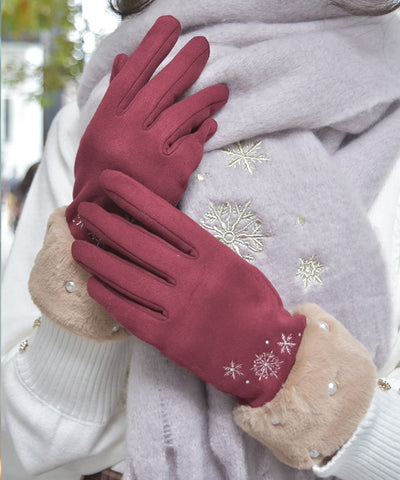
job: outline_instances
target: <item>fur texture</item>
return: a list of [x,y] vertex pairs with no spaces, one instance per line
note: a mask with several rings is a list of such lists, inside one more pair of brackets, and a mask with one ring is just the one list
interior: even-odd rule
[[[272,401],[259,408],[241,406],[235,409],[234,416],[236,423],[248,433],[268,447],[283,462],[296,468],[311,468],[314,462],[320,462],[332,456],[352,435],[368,410],[374,391],[376,370],[365,348],[334,318],[314,304],[305,304],[295,309],[293,313],[306,315],[307,324],[294,366],[284,386]],[[329,382],[336,382],[338,388],[335,394],[329,395],[328,386]],[[310,453],[314,449],[321,454],[316,458],[311,458]],[[323,321],[328,325],[329,330],[320,327]]]
[[[79,267],[73,259],[70,252],[74,239],[71,234],[65,219],[65,207],[61,207],[52,214],[49,219],[43,246],[36,258],[29,280],[29,289],[34,302],[44,315],[71,333],[94,341],[112,341],[123,340],[130,334],[121,327],[117,332],[113,332],[113,328],[119,325],[110,317],[108,313],[89,296],[86,289],[86,284],[89,274]],[[75,290],[70,294],[65,287],[67,281],[75,282]]]

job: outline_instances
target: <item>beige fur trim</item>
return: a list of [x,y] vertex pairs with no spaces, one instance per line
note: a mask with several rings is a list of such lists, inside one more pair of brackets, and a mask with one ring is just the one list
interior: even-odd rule
[[[76,264],[71,255],[71,246],[74,240],[69,230],[65,217],[65,206],[54,211],[49,220],[43,246],[36,257],[29,281],[29,289],[33,300],[44,315],[71,333],[94,341],[110,341],[123,340],[130,334],[121,327],[118,331],[113,333],[113,328],[119,326],[102,307],[93,300],[87,293],[86,284],[89,274]],[[73,281],[75,285],[74,291],[70,293],[65,289],[67,281]]]
[[[365,348],[338,321],[314,304],[305,304],[295,309],[294,314],[301,314],[307,317],[307,325],[296,358],[296,362],[284,385],[272,401],[259,408],[244,406],[237,407],[234,412],[235,421],[242,429],[268,447],[279,460],[293,467],[306,469],[311,468],[314,463],[320,463],[333,455],[350,438],[365,415],[371,402],[375,386],[376,370]],[[335,394],[329,395],[328,384],[332,381],[336,382],[338,388]],[[321,454],[316,458],[311,458],[310,453],[314,449]],[[329,330],[321,328],[321,322],[328,324]]]

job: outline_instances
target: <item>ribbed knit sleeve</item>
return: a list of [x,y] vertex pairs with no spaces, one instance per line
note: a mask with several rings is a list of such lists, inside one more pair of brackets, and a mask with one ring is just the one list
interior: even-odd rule
[[369,410],[353,436],[342,448],[329,463],[321,467],[315,466],[313,469],[315,474],[323,478],[334,476],[344,480],[398,480],[400,476],[400,379],[381,379],[378,384]]
[[130,339],[119,343],[112,342],[102,343],[92,342],[70,334],[46,318],[42,318],[41,325],[20,347],[16,346],[15,351],[8,354],[3,367],[3,411],[5,420],[19,457],[27,471],[38,474],[81,459],[86,462],[88,457],[95,458],[99,456],[98,461],[91,462],[98,467],[105,468],[123,459],[124,415],[124,401],[131,345]]

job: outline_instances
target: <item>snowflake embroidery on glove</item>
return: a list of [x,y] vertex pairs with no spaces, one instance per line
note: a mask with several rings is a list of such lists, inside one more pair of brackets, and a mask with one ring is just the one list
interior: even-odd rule
[[285,353],[292,354],[291,349],[296,346],[296,343],[291,340],[293,340],[293,336],[294,335],[290,334],[286,337],[283,333],[282,336],[282,341],[277,343],[281,348],[281,353]]
[[78,213],[73,219],[72,222],[74,224],[81,229],[83,229],[84,225],[84,223],[82,219]]
[[92,243],[93,243],[98,246],[102,246],[103,245],[103,241],[92,232],[89,231],[87,234],[90,239],[91,239]]
[[283,362],[272,352],[272,351],[268,353],[264,352],[260,355],[256,355],[253,365],[252,369],[260,382],[262,378],[263,379],[267,379],[271,376],[277,378],[280,367]]
[[319,276],[321,272],[324,268],[324,265],[319,262],[316,258],[315,253],[309,259],[299,258],[299,266],[297,271],[296,276],[300,277],[303,281],[304,287],[307,288],[310,284],[315,283],[323,283]]
[[236,364],[232,361],[231,361],[229,366],[224,366],[225,374],[224,376],[231,376],[234,380],[236,379],[236,375],[239,376],[244,374],[241,372],[242,364]]
[[244,168],[249,174],[253,175],[256,165],[259,163],[270,161],[271,160],[261,153],[257,153],[261,147],[262,141],[254,142],[238,142],[220,150],[225,154],[232,158],[231,159],[227,166],[236,168],[238,165]]
[[249,262],[254,262],[254,253],[259,253],[263,251],[264,247],[263,239],[272,235],[263,233],[261,220],[249,209],[251,201],[243,205],[235,203],[226,202],[219,205],[215,205],[209,200],[209,210],[200,221],[201,225],[223,243],[229,247],[236,253]]

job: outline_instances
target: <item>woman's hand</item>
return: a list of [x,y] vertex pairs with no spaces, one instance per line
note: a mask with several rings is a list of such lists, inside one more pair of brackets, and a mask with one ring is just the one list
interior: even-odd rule
[[228,98],[228,88],[224,85],[213,85],[182,100],[176,102],[192,85],[200,75],[209,57],[209,46],[205,37],[195,37],[186,44],[169,64],[150,80],[151,76],[170,51],[179,37],[180,25],[175,18],[167,16],[159,18],[138,47],[129,58],[121,53],[115,59],[109,87],[93,118],[89,124],[81,140],[75,163],[75,182],[72,202],[67,209],[66,216],[71,232],[75,238],[87,238],[87,233],[77,211],[78,205],[83,201],[91,201],[107,208],[112,208],[112,204],[99,186],[99,175],[105,169],[116,169],[127,174],[173,204],[177,204],[186,189],[191,173],[196,169],[203,155],[204,144],[216,131],[218,124],[210,117],[225,104]]

